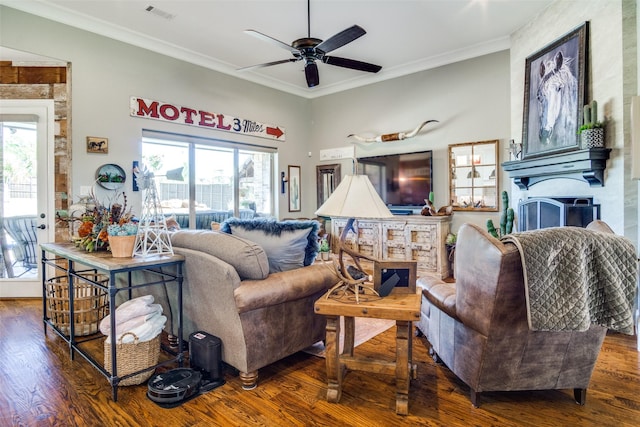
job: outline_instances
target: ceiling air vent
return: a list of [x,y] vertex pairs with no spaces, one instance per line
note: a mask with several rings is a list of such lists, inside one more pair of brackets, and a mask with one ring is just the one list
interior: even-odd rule
[[156,6],[149,5],[145,10],[150,13],[162,18],[169,20],[174,19],[175,15],[155,7]]

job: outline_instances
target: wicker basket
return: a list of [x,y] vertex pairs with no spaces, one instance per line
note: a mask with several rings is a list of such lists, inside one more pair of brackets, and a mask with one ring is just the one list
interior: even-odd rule
[[[137,336],[131,332],[125,332],[120,338],[118,343],[116,343],[117,367],[117,376],[121,377],[140,370],[148,368],[157,364],[158,362],[160,350],[160,340],[161,334],[149,341],[139,342]],[[153,375],[155,369],[151,369],[120,381],[117,385],[127,386],[141,384]],[[108,373],[112,373],[111,349],[111,344],[105,340],[104,345],[104,366]],[[127,335],[134,335],[134,343],[122,343],[122,338]]]
[[[79,280],[74,280],[74,318],[75,324],[74,328],[75,336],[84,336],[97,333],[100,321],[108,314],[108,295],[104,290]],[[52,323],[64,333],[70,335],[69,289],[67,276],[58,276],[46,280],[47,314]],[[106,285],[109,279],[106,275],[90,272],[84,272],[79,275],[96,282]]]

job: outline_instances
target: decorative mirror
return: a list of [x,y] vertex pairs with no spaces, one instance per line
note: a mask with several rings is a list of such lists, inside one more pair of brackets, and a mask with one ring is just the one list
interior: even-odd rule
[[329,197],[340,182],[341,178],[340,164],[331,164],[329,165],[320,165],[316,166],[317,174],[317,207],[319,208]]
[[96,182],[102,187],[107,189],[114,190],[122,188],[126,179],[126,175],[123,169],[119,166],[115,164],[106,164],[99,167],[96,172]]
[[484,141],[448,145],[450,164],[449,170],[450,192],[450,202],[454,210],[463,211],[498,211],[498,173],[499,169],[498,154],[498,140]]

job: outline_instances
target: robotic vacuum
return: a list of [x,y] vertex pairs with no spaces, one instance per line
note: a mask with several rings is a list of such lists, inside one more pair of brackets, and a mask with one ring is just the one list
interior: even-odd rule
[[156,374],[149,379],[147,395],[154,402],[166,404],[180,402],[185,400],[199,392],[202,378],[202,374],[198,371],[188,368],[176,368],[163,373]]

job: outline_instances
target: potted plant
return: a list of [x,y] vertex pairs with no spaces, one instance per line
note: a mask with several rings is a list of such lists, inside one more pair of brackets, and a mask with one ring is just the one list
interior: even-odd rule
[[453,233],[449,233],[446,237],[445,244],[446,245],[447,257],[452,277],[456,277],[455,276],[454,272],[455,250],[457,239],[457,234]]
[[597,121],[597,102],[593,99],[590,104],[585,105],[583,108],[583,113],[584,123],[580,127],[578,131],[581,139],[581,148],[597,148],[604,147],[604,124]]
[[330,247],[326,236],[323,236],[321,240],[319,249],[321,260],[326,261],[330,260]]
[[138,227],[137,223],[131,222],[126,222],[121,224],[116,223],[108,225],[107,227],[109,246],[113,257],[121,258],[124,257],[131,257],[133,254]]

